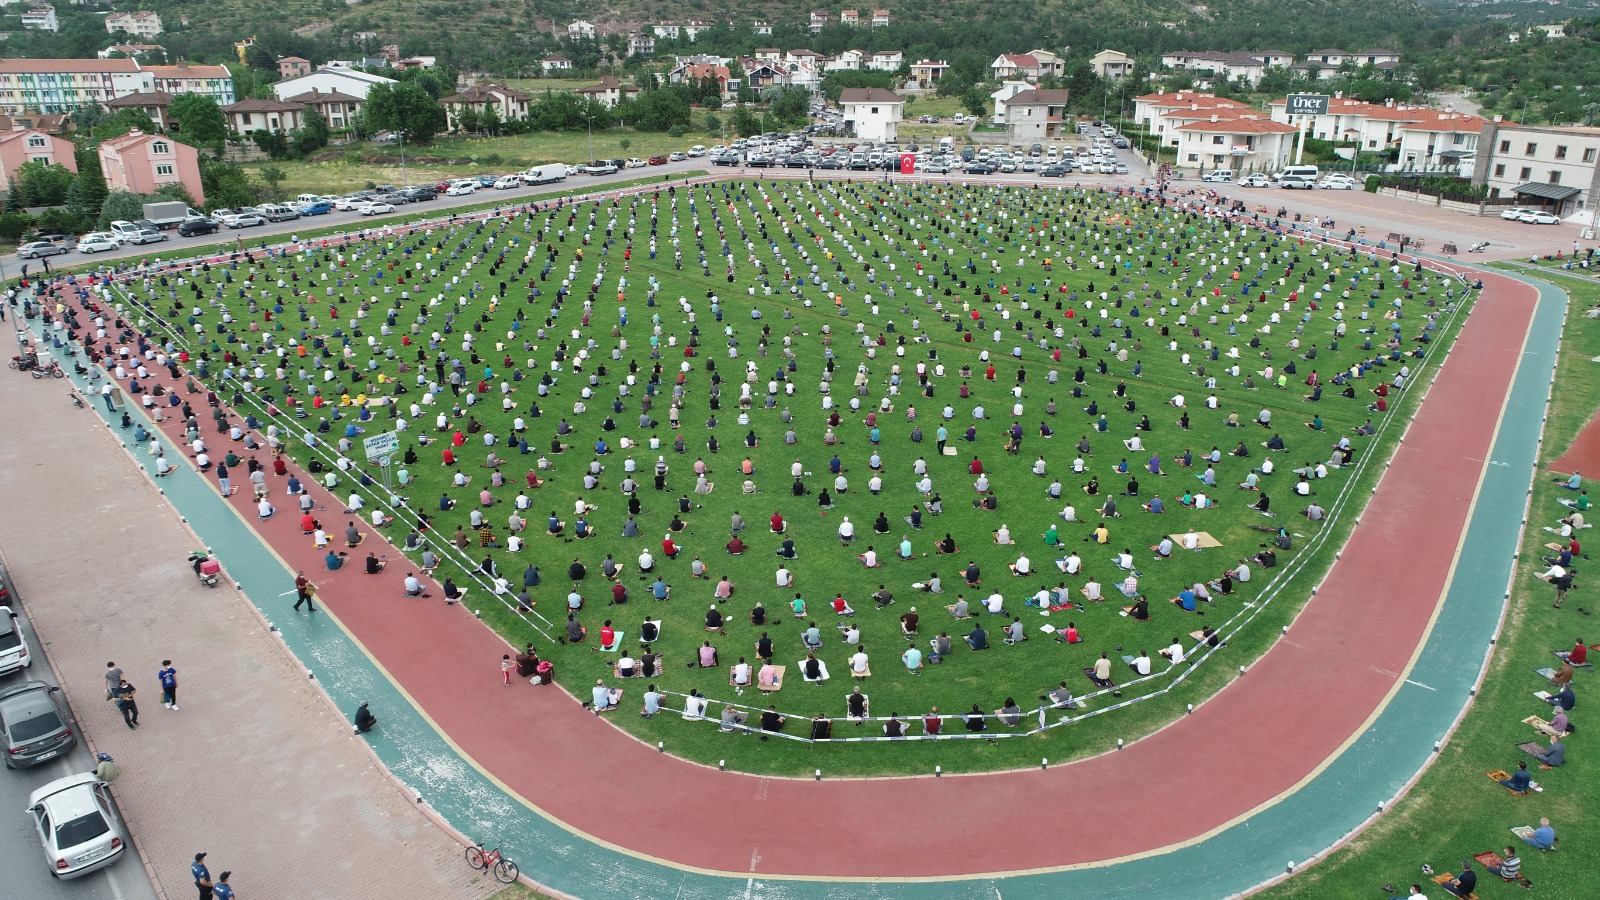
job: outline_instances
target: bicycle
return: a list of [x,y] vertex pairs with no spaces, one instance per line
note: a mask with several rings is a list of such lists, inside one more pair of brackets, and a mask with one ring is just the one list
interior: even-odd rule
[[519,870],[516,863],[503,855],[498,846],[491,850],[485,849],[481,842],[466,849],[465,856],[469,866],[476,870],[492,869],[494,875],[500,882],[508,884],[515,882],[518,878]]

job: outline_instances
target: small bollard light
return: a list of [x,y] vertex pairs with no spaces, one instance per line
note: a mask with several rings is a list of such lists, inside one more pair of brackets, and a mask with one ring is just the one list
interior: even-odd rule
[[820,768],[815,770],[815,780],[820,781],[822,778],[822,772]]
[[1186,704],[1186,713],[1192,714],[1194,707],[1193,703]]
[[1238,668],[1238,674],[1242,676],[1242,675],[1246,674],[1246,669],[1244,665],[1240,665]]
[[482,620],[482,613],[481,609],[474,609],[474,616],[478,619]]
[[1377,806],[1377,812],[1383,812],[1386,807],[1386,801],[1380,801]]
[[1041,769],[1048,769],[1048,758],[1041,758]]
[[725,771],[726,763],[725,759],[720,759],[718,765],[719,771]]
[[940,777],[942,773],[942,767],[936,764],[935,770],[935,774],[934,772],[936,778]]
[[306,673],[308,680],[315,680],[315,676],[314,672],[308,669]]
[[1286,868],[1286,872],[1291,874],[1295,872],[1296,868],[1296,863],[1293,861],[1288,861]]
[[1119,750],[1123,749],[1124,745],[1124,740],[1118,737],[1117,742],[1117,749]]
[[659,741],[657,746],[658,752],[664,752],[664,741]]

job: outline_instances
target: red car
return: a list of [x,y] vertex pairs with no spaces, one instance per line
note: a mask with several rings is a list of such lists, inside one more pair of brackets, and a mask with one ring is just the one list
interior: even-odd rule
[[665,164],[669,161],[666,155],[656,155],[648,158],[647,163],[652,166]]

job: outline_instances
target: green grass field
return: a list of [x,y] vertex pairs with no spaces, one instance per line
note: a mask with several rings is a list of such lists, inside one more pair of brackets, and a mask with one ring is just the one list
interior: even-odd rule
[[[1208,624],[1229,635],[1229,644],[1166,695],[1101,716],[1118,698],[1094,693],[1074,723],[1039,736],[987,741],[842,744],[763,743],[667,715],[648,721],[636,715],[645,681],[630,681],[616,723],[689,759],[766,772],[887,773],[1012,767],[1094,753],[1151,730],[1217,690],[1273,641],[1332,558],[1325,548],[1302,562],[1298,550],[1323,527],[1297,516],[1291,468],[1328,459],[1333,441],[1368,418],[1369,388],[1391,378],[1400,361],[1353,381],[1352,400],[1330,385],[1319,404],[1303,399],[1312,369],[1324,380],[1376,354],[1393,327],[1403,350],[1445,302],[1443,282],[1409,282],[1376,264],[1091,192],[898,185],[725,184],[629,204],[583,207],[352,247],[339,281],[326,281],[327,252],[260,263],[246,288],[242,266],[225,288],[217,271],[201,277],[201,323],[214,326],[224,303],[235,321],[258,320],[276,304],[272,339],[323,343],[325,374],[289,365],[284,384],[265,378],[263,394],[387,395],[398,377],[409,389],[392,409],[406,419],[410,506],[433,517],[434,541],[448,540],[478,503],[491,450],[506,461],[486,515],[502,542],[522,477],[543,456],[553,465],[532,498],[525,549],[491,554],[513,584],[529,562],[541,567],[533,629],[479,585],[468,603],[518,646],[532,639],[576,695],[611,673],[614,656],[593,650],[601,623],[612,619],[632,651],[644,616],[662,620],[660,689],[759,706],[764,698],[729,688],[727,668],[768,631],[789,677],[773,701],[792,717],[843,716],[850,654],[826,605],[837,592],[854,607],[873,675],[864,684],[876,716],[997,709],[1009,695],[1026,711],[1061,680],[1079,695],[1094,691],[1083,670],[1105,651],[1120,685],[1132,676],[1119,657],[1149,651],[1160,678],[1127,688],[1125,700],[1170,684],[1159,649]],[[1190,583],[1212,579],[1262,548],[1281,525],[1296,547],[1279,561],[1307,565],[1299,581],[1261,608],[1263,576],[1191,614],[1164,602]],[[1108,600],[1046,615],[1024,604],[1032,593],[1066,580],[1075,600],[1085,578],[1065,578],[1051,561],[1076,550]],[[898,616],[916,605],[922,618],[919,646],[941,629],[955,635],[958,651],[919,677],[906,672]],[[801,623],[787,615],[766,519],[782,512],[800,556],[793,566],[808,612]],[[642,548],[654,552],[683,501],[682,558],[657,564],[673,594],[655,603],[634,564]],[[468,407],[447,388],[419,412],[435,353],[461,358],[468,384],[490,382],[481,403]],[[576,557],[586,563],[583,645],[551,643],[566,615],[567,565]],[[1120,616],[1114,552],[1133,554],[1151,621]],[[816,687],[799,679],[800,626],[816,620],[833,680]],[[1158,561],[1148,546],[1191,527],[1215,536],[1222,547]],[[1347,485],[1360,498],[1374,470],[1337,469],[1309,485],[1328,506]],[[629,509],[619,487],[627,458],[639,465],[639,539],[619,538]],[[913,484],[921,457],[945,508],[914,531],[902,518],[929,500]],[[1270,458],[1278,471],[1261,479],[1277,517],[1262,517],[1235,485]],[[944,605],[1000,592],[1006,614],[953,622]],[[735,584],[724,635],[704,629],[715,581],[726,574]],[[1215,447],[1218,509],[1182,509]],[[608,552],[625,565],[629,603],[613,608],[598,563]],[[1000,509],[976,510],[970,461],[982,459]],[[475,419],[482,424],[447,467],[436,443]],[[828,510],[818,504],[835,452],[849,484]],[[1107,496],[1119,502],[1106,547],[1088,542]],[[742,556],[723,552],[735,510],[748,522]],[[193,298],[154,297],[155,312],[181,321]],[[1084,642],[1057,644],[1038,628],[1071,621]],[[959,637],[981,621],[994,648],[972,653]],[[709,639],[721,654],[718,668],[692,667],[694,649]],[[217,372],[222,351],[262,353],[261,344],[201,346]],[[998,630],[1019,617],[1030,640],[1005,647]],[[597,537],[572,541],[579,496]],[[1025,435],[1018,454],[1007,455],[1003,431],[1015,420]],[[714,491],[695,494],[695,460],[709,465]],[[1139,497],[1121,497],[1130,477],[1112,469],[1124,457],[1139,481]],[[966,589],[958,573],[970,560],[982,569],[982,587]],[[528,418],[526,457],[514,445],[513,414]],[[946,583],[939,597],[912,590],[934,570]],[[549,446],[563,418],[577,429],[558,455]],[[845,515],[858,527],[854,545],[842,546],[836,528]],[[1192,424],[1183,432],[1169,400],[1181,392]],[[870,543],[887,562],[869,571],[856,558]],[[1216,381],[1217,409],[1206,409],[1202,364]],[[452,562],[472,567],[485,553],[472,541]],[[955,456],[937,454],[935,430],[944,422]],[[660,492],[650,482],[657,455],[671,467]],[[1038,574],[1020,579],[1007,570],[1024,553]],[[1388,452],[1356,436],[1357,461]],[[643,396],[652,396],[654,428],[638,426]],[[756,600],[772,613],[764,629],[748,623]],[[869,489],[873,452],[882,457],[881,491]],[[1147,415],[1142,453],[1123,446]],[[960,551],[941,557],[932,545],[948,532]],[[1072,471],[1079,437],[1091,443],[1080,474]],[[884,584],[895,602],[879,611],[869,597]],[[1169,506],[1159,517],[1139,508],[1158,493]],[[562,537],[543,533],[551,512],[567,522]],[[330,452],[352,413],[319,439]],[[1040,536],[1055,523],[1065,546],[1049,549]],[[788,468],[798,459],[806,474],[797,497]],[[591,463],[605,466],[592,491],[581,483]],[[1280,387],[1260,373],[1293,362]],[[991,534],[1005,524],[1018,544],[999,547]],[[1277,431],[1288,450],[1269,454],[1261,444]],[[704,559],[710,580],[690,579],[692,558]],[[1165,477],[1144,472],[1152,451],[1160,454]],[[1094,402],[1106,418],[1104,433],[1083,408]],[[1249,424],[1264,408],[1274,414],[1272,429]],[[794,444],[785,444],[784,409],[793,413]],[[840,722],[840,736],[882,733]],[[365,433],[394,427],[380,410]],[[902,537],[912,544],[909,561],[893,558]],[[1334,346],[1336,313],[1351,331]],[[1455,320],[1443,317],[1436,335],[1448,341]],[[819,388],[831,366],[830,411]],[[740,491],[747,456],[754,494]],[[877,409],[878,445],[864,420]],[[554,309],[563,280],[573,293]],[[460,505],[441,513],[445,492]],[[1058,477],[1062,499],[1045,496]],[[1323,432],[1304,427],[1319,412]]]
[[[1523,874],[1533,882],[1538,897],[1584,897],[1594,877],[1595,822],[1588,815],[1600,798],[1596,787],[1600,761],[1584,752],[1583,734],[1588,732],[1582,703],[1595,682],[1592,670],[1582,670],[1573,683],[1580,702],[1571,715],[1573,725],[1584,724],[1568,742],[1568,765],[1544,772],[1514,745],[1539,737],[1521,720],[1533,714],[1548,720],[1551,708],[1531,695],[1549,685],[1532,670],[1555,663],[1549,651],[1570,648],[1575,638],[1596,642],[1589,613],[1595,609],[1594,591],[1580,581],[1560,610],[1552,609],[1553,589],[1536,578],[1545,543],[1555,537],[1543,530],[1568,512],[1555,501],[1567,493],[1542,477],[1534,485],[1520,569],[1498,647],[1474,705],[1447,746],[1416,786],[1374,825],[1326,861],[1261,895],[1276,899],[1375,894],[1378,884],[1393,882],[1403,895],[1408,884],[1419,880],[1432,896],[1444,894],[1418,871],[1427,863],[1437,872],[1458,871],[1464,857],[1516,844],[1523,859]],[[1555,278],[1555,283],[1570,292],[1571,302],[1541,459],[1545,471],[1600,407],[1600,382],[1593,360],[1600,355],[1600,325],[1582,314],[1600,300],[1600,288]],[[1548,815],[1563,843],[1556,853],[1541,853],[1524,845],[1507,829],[1533,823]],[[1489,770],[1515,771],[1518,760],[1527,761],[1543,791],[1518,798],[1484,776]],[[1480,866],[1477,895],[1484,898],[1523,896],[1524,889],[1484,874]]]

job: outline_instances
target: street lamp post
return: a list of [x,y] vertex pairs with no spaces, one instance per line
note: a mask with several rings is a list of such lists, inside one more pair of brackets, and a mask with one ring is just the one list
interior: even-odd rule
[[404,153],[404,142],[405,134],[402,129],[399,133],[399,150],[402,167],[402,180],[404,186],[409,187],[409,181],[407,168]]
[[593,126],[594,116],[590,115],[587,119],[588,127],[588,156],[590,163],[594,162],[595,158],[593,152]]

